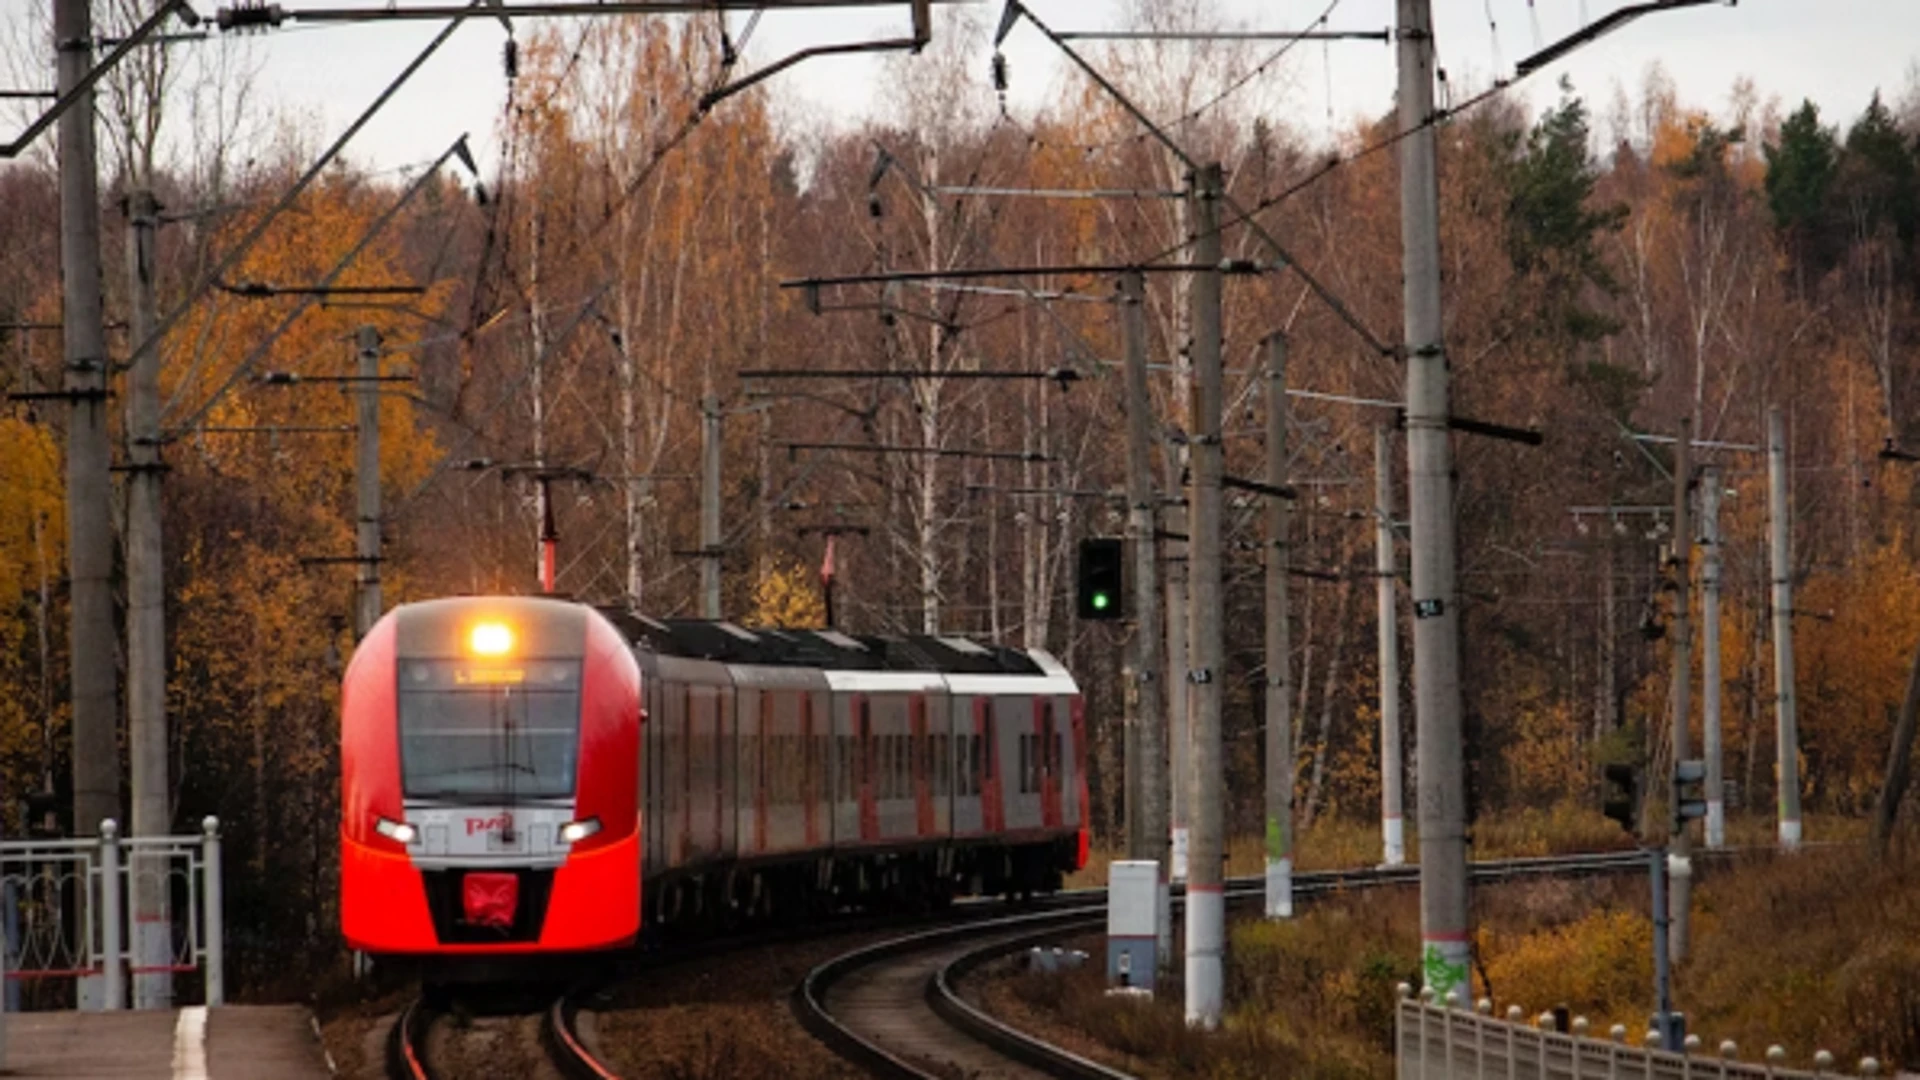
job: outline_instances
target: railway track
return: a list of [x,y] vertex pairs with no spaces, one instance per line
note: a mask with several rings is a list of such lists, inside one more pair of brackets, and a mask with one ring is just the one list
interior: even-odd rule
[[[843,1058],[886,1080],[932,1080],[960,1075],[976,1078],[1118,1080],[1129,1076],[1013,1028],[968,1002],[958,990],[966,974],[985,963],[1051,937],[1099,929],[1105,923],[1104,892],[1090,891],[1069,907],[905,935],[838,956],[812,969],[794,993],[794,1009],[802,1025]],[[1632,872],[1645,869],[1646,856],[1632,851],[1594,855],[1540,857],[1475,863],[1472,874],[1481,883]],[[1303,900],[1335,891],[1369,889],[1418,883],[1418,867],[1303,873],[1295,877],[1296,898]],[[1256,901],[1264,888],[1257,879],[1241,879],[1228,884],[1228,903]]]
[[[617,1080],[617,1075],[593,1052],[577,1028],[580,993],[568,993],[556,999],[539,1013],[537,1041],[550,1069],[565,1080]],[[422,998],[412,1001],[393,1022],[387,1045],[387,1071],[392,1080],[443,1080],[446,1074],[434,1065],[430,1047],[435,1026],[443,1020],[445,1014]],[[508,1027],[523,1023],[528,1017],[524,1014],[496,1019]],[[501,1067],[496,1060],[493,1069]]]

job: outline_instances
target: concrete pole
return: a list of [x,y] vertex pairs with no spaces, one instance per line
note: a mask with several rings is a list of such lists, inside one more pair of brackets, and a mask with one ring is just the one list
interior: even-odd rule
[[[1225,845],[1222,743],[1223,607],[1221,540],[1223,449],[1222,273],[1216,269],[1197,272],[1192,290],[1195,394],[1190,440],[1192,480],[1189,513],[1191,568],[1189,592],[1189,677],[1192,687],[1190,858],[1186,906],[1186,1020],[1189,1026],[1215,1030],[1223,1016],[1224,878]],[[1215,268],[1223,261],[1217,214],[1225,185],[1219,164],[1208,164],[1194,174],[1192,192],[1198,264]]]
[[[62,306],[66,393],[72,396],[67,444],[67,497],[71,599],[71,683],[73,747],[74,829],[77,835],[92,835],[103,820],[121,818],[117,737],[118,691],[112,587],[111,452],[106,400],[107,357],[104,339],[101,251],[93,97],[89,89],[58,119],[58,165],[61,214]],[[57,89],[63,95],[79,84],[91,67],[93,30],[88,0],[53,0],[53,35],[58,52]]]
[[[75,836],[94,835],[102,820],[121,819],[116,641],[111,577],[113,560],[111,449],[106,397],[107,359],[104,337],[101,252],[93,94],[89,89],[57,120],[57,162],[60,199],[64,388],[70,404],[66,462],[70,628],[71,745]],[[53,0],[53,36],[57,51],[57,91],[63,95],[77,87],[91,67],[93,32],[89,0]],[[80,978],[79,1005],[84,1009],[118,1008],[121,1002],[107,1000],[107,981],[99,975]],[[84,925],[86,912],[75,913]]]
[[[1673,548],[1670,561],[1674,576],[1670,689],[1672,769],[1677,770],[1680,762],[1690,756],[1690,727],[1692,660],[1692,629],[1690,616],[1692,523],[1690,519],[1692,418],[1682,417],[1676,447],[1673,502]],[[1677,820],[1669,845],[1669,870],[1671,879],[1669,892],[1670,952],[1676,965],[1685,958],[1688,942],[1690,902],[1690,840],[1685,820]],[[1669,790],[1677,798],[1678,787],[1670,783]]]
[[[1169,538],[1165,546],[1166,692],[1170,787],[1170,881],[1184,882],[1188,877],[1189,847],[1191,689],[1187,679],[1188,659],[1188,542]],[[1182,508],[1169,507],[1167,514],[1168,532],[1185,536],[1186,514]],[[1167,490],[1183,491],[1175,468]]]
[[[1293,917],[1292,869],[1293,839],[1294,749],[1292,743],[1288,569],[1290,544],[1288,500],[1270,496],[1266,499],[1265,592],[1265,841],[1265,916],[1273,920]],[[1267,340],[1266,483],[1278,487],[1286,484],[1286,384],[1287,338],[1278,332]]]
[[382,612],[380,565],[381,543],[380,537],[381,509],[378,390],[380,335],[374,327],[362,326],[357,334],[357,457],[356,472],[357,494],[357,632],[362,638],[370,631]]
[[1376,506],[1376,564],[1383,859],[1386,866],[1405,865],[1403,766],[1399,690],[1400,668],[1398,643],[1396,562],[1393,528],[1393,493],[1390,427],[1379,426],[1375,433]]
[[1455,579],[1457,553],[1449,430],[1449,375],[1442,337],[1437,171],[1432,119],[1435,72],[1430,0],[1398,0],[1399,128],[1409,135],[1400,143],[1401,207],[1412,570],[1414,685],[1417,736],[1423,978],[1440,1001],[1470,997],[1470,938],[1465,823],[1465,773],[1459,673],[1459,618]]
[[[165,836],[170,824],[166,712],[166,678],[161,488],[164,469],[160,455],[159,346],[157,342],[132,357],[126,418],[128,472],[126,525],[128,716],[132,836]],[[171,1008],[171,926],[165,861],[137,859],[133,868],[133,952],[136,966],[150,970],[134,976],[134,1007],[144,1009]],[[143,188],[128,193],[130,341],[149,342],[157,325],[154,256],[159,207],[151,191]]]
[[722,409],[717,398],[710,395],[702,398],[702,459],[700,525],[702,618],[717,620],[722,617],[720,548],[721,544],[721,495]]
[[1725,808],[1723,792],[1722,707],[1720,615],[1722,563],[1719,516],[1722,479],[1717,468],[1710,466],[1703,469],[1699,495],[1701,522],[1703,601],[1703,693],[1706,820],[1705,845],[1714,851],[1725,846]]
[[1166,722],[1161,674],[1164,669],[1158,566],[1158,494],[1151,475],[1154,425],[1147,373],[1144,274],[1135,270],[1122,276],[1119,301],[1125,347],[1128,436],[1128,535],[1132,545],[1134,624],[1134,654],[1130,657],[1133,682],[1128,698],[1129,748],[1134,754],[1127,780],[1130,858],[1154,860],[1159,866],[1159,889],[1156,912],[1159,965],[1170,965],[1172,944],[1169,878],[1169,781],[1166,756]]
[[1775,666],[1778,755],[1778,835],[1782,850],[1797,850],[1801,841],[1801,818],[1798,786],[1797,729],[1792,616],[1793,612],[1785,429],[1782,409],[1775,404],[1768,412],[1769,517]]

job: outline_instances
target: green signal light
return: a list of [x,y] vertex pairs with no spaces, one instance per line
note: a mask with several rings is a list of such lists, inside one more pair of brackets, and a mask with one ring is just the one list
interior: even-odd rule
[[1092,607],[1097,611],[1105,611],[1111,604],[1111,599],[1109,594],[1102,592],[1092,594],[1091,601]]

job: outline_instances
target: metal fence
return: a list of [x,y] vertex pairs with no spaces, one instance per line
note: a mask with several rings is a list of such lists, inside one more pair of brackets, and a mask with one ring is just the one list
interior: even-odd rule
[[[114,821],[104,821],[98,839],[0,841],[0,922],[4,922],[6,1008],[51,1007],[125,1008],[129,978],[172,979],[175,975],[200,973],[206,1005],[224,1003],[220,842],[217,818],[208,816],[199,836],[122,838]],[[138,888],[159,889],[166,898],[167,928],[146,951],[136,948],[131,900]]]
[[1572,1019],[1568,1033],[1555,1029],[1551,1013],[1530,1024],[1518,1006],[1510,1008],[1506,1020],[1493,1017],[1491,1003],[1483,1000],[1476,1009],[1448,1008],[1433,1002],[1428,991],[1416,1000],[1404,986],[1396,1017],[1397,1077],[1401,1080],[1772,1080],[1797,1080],[1850,1075],[1879,1076],[1879,1064],[1871,1058],[1860,1061],[1858,1074],[1836,1073],[1830,1053],[1818,1052],[1814,1072],[1785,1068],[1786,1053],[1779,1047],[1768,1047],[1765,1065],[1739,1061],[1733,1043],[1721,1043],[1710,1055],[1697,1035],[1687,1037],[1688,1052],[1672,1052],[1645,1044],[1658,1041],[1650,1030],[1637,1046],[1627,1043],[1627,1030],[1616,1024],[1607,1039],[1587,1037],[1585,1019]]

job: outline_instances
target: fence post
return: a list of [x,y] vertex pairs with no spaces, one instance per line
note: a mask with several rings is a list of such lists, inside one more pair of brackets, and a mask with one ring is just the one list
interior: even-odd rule
[[212,814],[203,819],[202,862],[203,882],[202,897],[205,925],[205,947],[204,970],[206,1005],[213,1006],[224,1005],[224,976],[223,909],[221,881],[221,856],[218,818]]
[[121,964],[122,918],[120,883],[120,856],[116,822],[110,818],[101,821],[99,829],[102,938],[102,957],[105,993],[105,1010],[119,1010],[124,1007],[123,972]]

